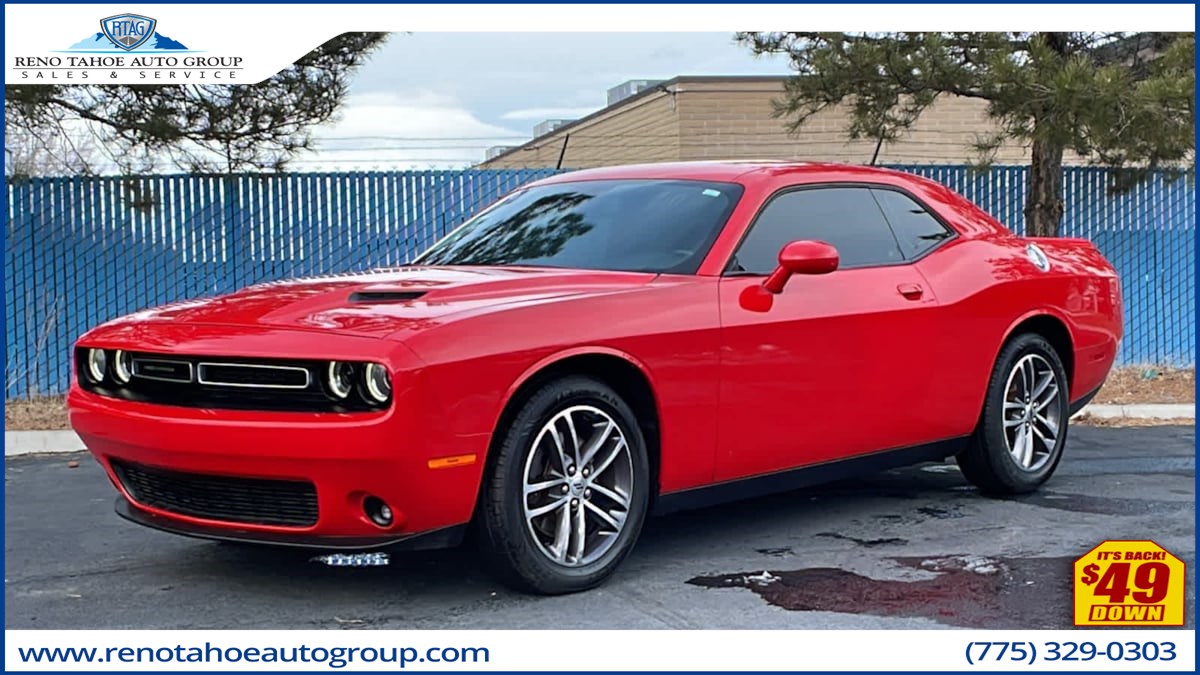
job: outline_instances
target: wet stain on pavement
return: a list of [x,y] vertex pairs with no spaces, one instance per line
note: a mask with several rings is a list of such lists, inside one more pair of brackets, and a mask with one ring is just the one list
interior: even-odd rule
[[834,532],[821,532],[814,536],[850,541],[860,546],[867,547],[873,547],[891,545],[900,545],[907,544],[908,540],[897,537],[866,539],[859,538]]
[[875,579],[838,568],[811,568],[788,571],[758,571],[693,578],[686,583],[707,588],[747,588],[774,606],[793,611],[822,611],[892,617],[925,618],[949,625],[974,628],[1066,629],[1073,624],[1070,587],[1073,558],[987,558],[979,556],[951,556],[934,558],[899,557],[891,559],[906,568],[932,573],[932,577],[913,580],[891,580]]

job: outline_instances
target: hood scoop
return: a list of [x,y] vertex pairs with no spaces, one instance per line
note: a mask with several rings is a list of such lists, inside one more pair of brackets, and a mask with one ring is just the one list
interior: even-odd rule
[[354,303],[373,304],[403,302],[414,300],[419,298],[426,294],[426,291],[368,291],[353,291],[349,297],[349,302]]

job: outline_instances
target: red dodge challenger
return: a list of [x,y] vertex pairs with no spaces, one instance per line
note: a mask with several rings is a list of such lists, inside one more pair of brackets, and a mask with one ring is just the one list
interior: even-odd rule
[[146,310],[102,325],[78,339],[69,420],[119,490],[118,514],[148,527],[204,538],[328,549],[453,546],[471,527],[492,571],[517,588],[544,593],[572,592],[598,585],[630,554],[647,514],[791,488],[857,473],[954,456],[967,478],[987,493],[1026,493],[1049,479],[1063,455],[1069,416],[1092,397],[1110,370],[1122,330],[1121,286],[1109,262],[1086,240],[1021,238],[944,185],[878,168],[803,163],[719,162],[614,167],[559,175],[520,188],[450,233],[408,266],[365,273],[262,284],[229,295]]

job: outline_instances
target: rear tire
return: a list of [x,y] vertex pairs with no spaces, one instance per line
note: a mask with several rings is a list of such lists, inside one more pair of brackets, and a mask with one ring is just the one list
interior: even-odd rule
[[485,477],[477,521],[479,546],[492,571],[506,584],[519,590],[544,594],[565,594],[589,589],[602,583],[632,550],[646,515],[650,491],[647,448],[632,408],[607,385],[590,377],[569,376],[545,384],[527,398],[506,428],[499,429],[494,459]]
[[965,477],[984,492],[1001,495],[1019,494],[1034,491],[1052,475],[1061,459],[1068,433],[1068,381],[1061,359],[1053,346],[1040,335],[1027,333],[1012,338],[1002,349],[990,378],[980,421],[967,449],[957,456],[957,461]]

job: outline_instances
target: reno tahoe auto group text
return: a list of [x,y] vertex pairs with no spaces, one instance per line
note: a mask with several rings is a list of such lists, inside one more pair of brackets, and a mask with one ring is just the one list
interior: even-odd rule
[[[227,80],[235,79],[241,68],[242,57],[194,56],[177,57],[173,56],[55,56],[51,57],[16,57],[14,61],[22,79],[47,80],[87,80],[106,76],[116,78],[116,70],[139,70],[140,79]],[[181,68],[186,70],[176,71],[172,68]]]

